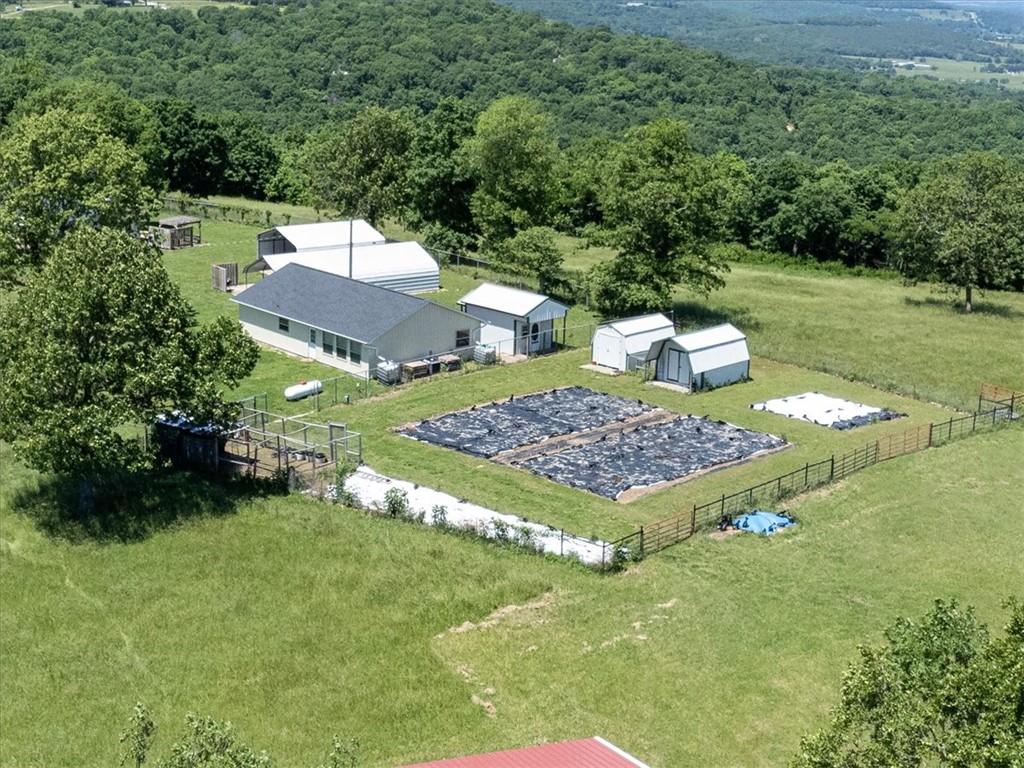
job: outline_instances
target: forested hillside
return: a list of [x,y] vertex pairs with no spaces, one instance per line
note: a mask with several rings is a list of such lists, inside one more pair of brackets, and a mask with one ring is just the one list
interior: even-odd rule
[[370,105],[431,110],[445,95],[465,99],[480,109],[500,95],[522,94],[536,98],[551,116],[562,144],[585,135],[614,134],[664,115],[684,119],[691,125],[693,142],[701,152],[728,151],[749,159],[792,149],[818,163],[842,158],[855,166],[897,158],[917,160],[979,148],[1024,155],[1024,95],[1009,96],[990,89],[906,81],[882,75],[861,77],[833,72],[775,68],[739,62],[665,40],[616,35],[605,29],[576,29],[480,0],[449,2],[425,0],[411,3],[337,2],[230,8],[203,7],[197,14],[179,10],[94,8],[81,14],[37,13],[0,21],[0,110],[8,113],[16,99],[45,81],[69,76],[119,84],[134,98],[179,98],[207,112],[257,115],[260,125],[273,131],[291,127],[306,130],[332,120],[348,118]]

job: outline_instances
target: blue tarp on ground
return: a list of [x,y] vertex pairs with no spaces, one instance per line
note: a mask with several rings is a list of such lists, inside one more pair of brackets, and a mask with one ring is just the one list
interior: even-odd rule
[[756,510],[737,518],[732,522],[735,528],[764,535],[769,535],[782,528],[794,525],[795,521],[786,516],[761,510]]

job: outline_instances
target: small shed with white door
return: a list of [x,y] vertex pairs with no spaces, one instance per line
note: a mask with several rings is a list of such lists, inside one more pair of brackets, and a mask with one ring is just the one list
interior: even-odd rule
[[749,378],[750,357],[745,335],[731,324],[721,325],[680,335],[652,344],[647,356],[648,361],[656,360],[656,380],[677,384],[691,391],[705,388],[722,386]]
[[597,327],[592,340],[592,363],[620,371],[631,371],[643,366],[650,348],[652,344],[673,337],[675,333],[673,321],[661,313],[623,319],[602,324]]
[[480,333],[480,343],[495,346],[499,353],[526,355],[542,353],[552,350],[555,346],[556,321],[561,319],[563,337],[568,307],[544,295],[485,282],[460,299],[458,303],[462,310],[486,322]]

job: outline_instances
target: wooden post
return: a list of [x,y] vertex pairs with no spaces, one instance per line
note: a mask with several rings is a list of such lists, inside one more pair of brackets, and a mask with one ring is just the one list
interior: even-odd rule
[[697,507],[694,503],[691,514],[691,536],[695,534],[696,530],[696,513]]
[[830,474],[829,479],[830,483],[834,478],[835,472],[835,456],[833,453],[830,458]]

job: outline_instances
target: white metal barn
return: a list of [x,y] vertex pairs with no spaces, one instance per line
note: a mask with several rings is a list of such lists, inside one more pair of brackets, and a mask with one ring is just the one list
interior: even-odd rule
[[619,371],[630,371],[642,366],[653,343],[670,338],[675,335],[674,322],[661,313],[622,319],[599,325],[596,330],[592,340],[592,362]]
[[462,310],[486,322],[480,333],[480,343],[494,346],[499,353],[528,355],[549,351],[555,347],[555,321],[561,317],[564,331],[568,307],[544,295],[485,282],[460,299],[458,303]]
[[289,264],[234,296],[232,300],[239,305],[239,319],[244,329],[256,340],[294,355],[314,360],[351,373],[372,374],[382,359],[401,362],[452,353],[468,359],[479,336],[482,321],[463,312],[421,298],[296,264]]
[[406,293],[418,293],[437,290],[440,285],[438,264],[420,244],[413,241],[387,242],[384,235],[363,220],[353,220],[302,225],[281,226],[261,233],[257,236],[257,260],[245,268],[247,273],[255,269],[279,270],[289,264],[296,264]]
[[647,356],[647,361],[656,360],[656,380],[677,384],[690,390],[721,386],[749,378],[749,368],[750,358],[745,335],[729,323],[681,335],[653,344]]

